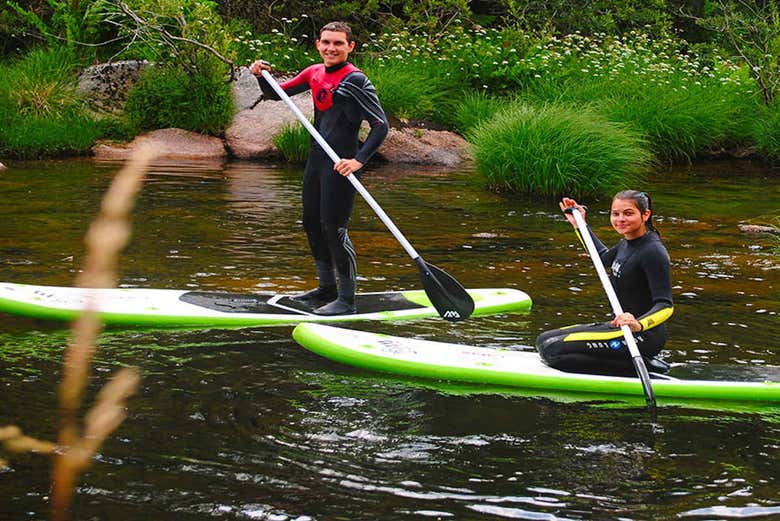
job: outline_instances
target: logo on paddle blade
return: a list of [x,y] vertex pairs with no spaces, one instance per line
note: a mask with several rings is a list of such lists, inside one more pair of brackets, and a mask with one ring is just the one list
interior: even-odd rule
[[460,318],[461,316],[457,311],[453,310],[447,310],[443,315],[444,318]]

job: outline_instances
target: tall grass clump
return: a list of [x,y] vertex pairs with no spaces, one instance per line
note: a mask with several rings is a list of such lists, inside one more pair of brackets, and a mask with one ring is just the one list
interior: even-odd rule
[[230,84],[226,83],[223,73],[218,66],[204,67],[196,74],[178,67],[161,66],[145,68],[138,82],[130,91],[125,107],[126,114],[132,127],[139,131],[173,127],[213,135],[221,135],[229,125],[235,110]]
[[750,124],[748,116],[754,114],[758,107],[755,98],[738,96],[732,89],[712,89],[698,85],[687,89],[675,89],[657,85],[637,89],[633,95],[613,98],[602,103],[601,110],[610,120],[625,123],[640,133],[646,138],[653,153],[660,159],[689,159],[710,149],[744,144],[750,140]]
[[403,120],[418,119],[427,119],[440,120],[443,113],[448,112],[451,100],[462,95],[461,89],[449,79],[444,69],[433,62],[421,67],[418,61],[409,61],[393,60],[391,61],[368,61],[360,65],[375,86],[381,103],[385,112]]
[[63,47],[51,49],[35,49],[19,60],[6,63],[0,66],[0,75],[3,79],[0,83],[0,151],[5,155],[21,158],[48,157],[69,154],[81,154],[87,152],[102,132],[102,125],[89,111],[86,104],[76,90],[75,82],[80,65],[77,59],[68,49]]
[[509,102],[504,99],[492,96],[485,93],[477,91],[468,93],[465,96],[457,105],[453,113],[453,127],[462,134],[467,134],[474,128],[480,124],[491,119],[500,111],[507,106]]
[[765,109],[755,123],[753,131],[754,139],[758,152],[774,163],[780,163],[780,101],[776,101],[773,105]]
[[310,148],[311,137],[306,129],[300,124],[286,125],[282,131],[273,137],[272,142],[286,160],[295,163],[302,163],[306,161],[308,157]]
[[489,186],[495,189],[557,196],[563,194],[601,194],[613,192],[620,188],[636,184],[651,162],[651,157],[642,138],[622,125],[610,121],[590,108],[574,107],[562,104],[546,104],[539,107],[518,103],[475,128],[469,135],[477,168]]

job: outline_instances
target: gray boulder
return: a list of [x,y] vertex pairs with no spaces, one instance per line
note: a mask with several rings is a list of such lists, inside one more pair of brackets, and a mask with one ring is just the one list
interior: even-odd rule
[[240,67],[237,71],[236,77],[233,84],[233,95],[236,107],[239,112],[253,107],[261,97],[262,92],[258,84],[257,79],[246,67]]
[[[271,100],[262,100],[254,108],[242,110],[235,115],[231,124],[225,133],[226,144],[232,155],[242,159],[253,159],[271,157],[278,155],[278,151],[273,144],[273,138],[287,126],[298,124],[296,119],[284,102]],[[313,106],[310,93],[303,93],[291,98],[307,118],[313,118]]]
[[412,128],[395,129],[391,128],[384,142],[378,152],[386,160],[393,163],[420,164],[456,167],[470,159],[469,144],[460,135],[447,131]]
[[133,84],[139,79],[142,69],[152,65],[147,61],[130,60],[99,64],[84,69],[79,77],[77,89],[88,99],[97,106],[105,110],[118,110],[122,107]]

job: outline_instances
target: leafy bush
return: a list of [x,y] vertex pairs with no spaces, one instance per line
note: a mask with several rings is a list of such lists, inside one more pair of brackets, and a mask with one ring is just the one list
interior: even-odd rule
[[206,67],[198,74],[191,74],[178,68],[166,67],[149,67],[143,71],[139,80],[130,91],[125,107],[126,114],[132,126],[139,131],[173,127],[215,135],[221,135],[229,124],[235,111],[230,84],[226,83],[216,67]]
[[490,120],[477,126],[469,135],[478,171],[485,177],[487,184],[495,189],[547,194],[553,196],[564,194],[600,194],[612,192],[619,188],[634,185],[650,163],[651,157],[642,139],[622,125],[612,122],[589,108],[550,104],[537,107],[525,104],[517,104],[511,108],[502,111]]

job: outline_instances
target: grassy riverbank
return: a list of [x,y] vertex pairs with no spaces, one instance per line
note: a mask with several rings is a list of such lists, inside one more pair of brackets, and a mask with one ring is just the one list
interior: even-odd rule
[[[463,134],[471,142],[478,170],[492,188],[556,195],[563,192],[600,193],[636,183],[658,163],[692,160],[719,150],[750,150],[771,162],[780,158],[780,103],[768,103],[747,63],[730,57],[713,45],[694,47],[682,39],[633,30],[617,36],[603,33],[557,35],[512,27],[484,28],[464,23],[435,33],[386,31],[359,42],[353,59],[373,79],[387,113],[401,120],[430,120]],[[74,86],[81,68],[91,56],[81,55],[70,47],[41,48],[0,66],[0,157],[21,158],[87,154],[97,138],[127,138],[153,128],[177,127],[219,136],[229,124],[234,111],[229,86],[223,80],[228,67],[209,53],[193,51],[189,60],[175,59],[148,70],[133,89],[123,112],[108,113],[95,110],[80,99]],[[293,72],[317,60],[311,36],[279,31],[256,36],[242,21],[225,22],[205,5],[198,14],[212,23],[187,33],[190,38],[204,40],[235,63],[246,63],[261,55],[279,71]],[[301,159],[306,135],[292,129],[277,139],[277,145],[290,156]],[[142,46],[126,48],[124,57],[161,60],[161,55]]]

